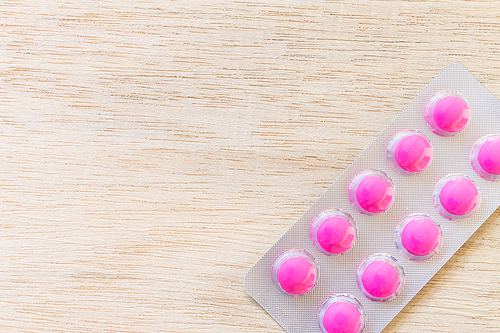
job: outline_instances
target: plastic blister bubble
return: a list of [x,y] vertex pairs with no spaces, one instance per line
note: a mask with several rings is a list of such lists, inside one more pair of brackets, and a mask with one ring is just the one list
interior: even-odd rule
[[311,255],[304,251],[296,249],[292,249],[281,254],[276,260],[273,265],[271,273],[272,279],[277,289],[284,294],[291,296],[300,296],[309,292],[315,287],[318,276],[318,268],[314,261],[314,259]]
[[394,201],[395,196],[394,185],[391,179],[383,171],[377,170],[365,170],[357,175],[352,181],[349,187],[349,198],[352,206],[362,214],[371,215],[381,214],[389,209]]
[[500,181],[500,136],[491,135],[482,138],[477,142],[472,151],[471,158],[471,162],[475,172],[483,178],[492,181]]
[[456,135],[465,129],[469,123],[470,115],[470,108],[464,97],[455,92],[448,91],[444,91],[436,94],[429,100],[425,108],[425,119],[433,132],[442,136],[452,136]]
[[443,216],[451,220],[461,220],[470,217],[479,207],[481,200],[481,194],[475,183],[470,178],[465,175],[457,174],[452,174],[445,177],[438,182],[434,191],[434,203],[438,212]]
[[422,214],[413,214],[400,223],[395,232],[395,239],[396,245],[402,255],[411,260],[421,261],[429,259],[435,255],[439,250],[441,248],[443,237],[441,229],[430,216]]
[[362,305],[355,297],[345,294],[339,294],[331,297],[322,305],[318,315],[318,323],[322,333],[336,333],[340,332],[345,333],[360,333],[364,330],[366,321],[366,314]]
[[351,216],[344,212],[335,209],[331,209],[320,213],[313,221],[310,232],[312,243],[318,251],[326,255],[340,255],[345,253],[353,247],[355,243],[357,233],[355,224]]
[[392,299],[399,294],[404,285],[404,270],[395,258],[387,254],[378,253],[370,256],[362,263],[357,272],[357,280],[358,286],[362,293],[369,299],[373,301],[384,302]]
[[388,147],[388,161],[392,168],[397,172],[404,175],[416,175],[426,170],[431,165],[433,154],[433,149],[428,139],[421,132],[410,130],[406,130],[399,133],[394,137],[391,140]]

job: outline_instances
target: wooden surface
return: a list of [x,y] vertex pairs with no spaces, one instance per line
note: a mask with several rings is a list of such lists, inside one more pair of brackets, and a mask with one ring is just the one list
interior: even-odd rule
[[[243,275],[441,69],[451,62],[462,62],[495,94],[500,97],[500,2],[302,1],[4,1],[0,3],[0,332],[284,332],[242,289]],[[500,213],[499,209],[383,332],[500,332]]]

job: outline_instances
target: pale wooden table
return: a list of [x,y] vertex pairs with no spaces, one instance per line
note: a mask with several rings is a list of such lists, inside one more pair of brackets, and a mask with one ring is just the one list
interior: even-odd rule
[[[284,332],[243,290],[242,279],[246,272],[425,85],[450,62],[463,62],[496,96],[500,96],[500,2],[495,2],[305,1],[3,1],[0,5],[0,313],[0,332]],[[500,332],[500,210],[494,214],[384,332]]]

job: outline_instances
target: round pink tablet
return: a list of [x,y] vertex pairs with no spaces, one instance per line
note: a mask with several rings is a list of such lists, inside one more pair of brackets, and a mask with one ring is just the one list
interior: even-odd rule
[[470,118],[470,107],[464,98],[453,92],[440,92],[432,97],[427,104],[425,108],[425,119],[432,131],[441,136],[452,136],[457,134],[464,130],[467,126]]
[[394,201],[394,186],[390,178],[384,172],[377,170],[366,170],[355,177],[352,181],[349,188],[349,198],[352,205],[360,212],[367,215],[373,215],[382,213],[388,210]]
[[365,326],[366,316],[364,308],[361,304],[355,297],[348,295],[335,295],[325,302],[320,310],[318,317],[320,329],[324,333],[358,333],[362,332]]
[[397,172],[404,175],[412,175],[420,173],[427,169],[432,160],[433,154],[433,149],[429,141],[422,133],[412,130],[408,130],[399,133],[392,139],[388,146],[388,161],[392,168]]
[[492,181],[500,181],[500,136],[495,136],[491,135],[483,138],[477,142],[472,151],[471,158],[472,165],[476,173],[485,179]]
[[290,296],[297,296],[305,294],[313,289],[317,281],[318,273],[318,269],[312,257],[304,251],[294,249],[283,253],[277,258],[273,265],[271,274],[272,276],[273,282],[278,290]]
[[311,240],[316,249],[326,255],[340,255],[350,250],[354,245],[356,237],[356,228],[352,217],[347,213],[337,210],[328,210],[320,213],[314,220],[311,226],[310,233]]
[[442,232],[438,225],[428,216],[420,214],[415,214],[404,220],[398,227],[395,235],[397,247],[403,255],[409,259],[419,261],[425,260],[430,258],[436,254],[440,248],[442,243]]
[[441,215],[451,220],[460,220],[470,217],[477,209],[480,203],[480,194],[474,182],[465,175],[450,175],[443,178],[436,186],[433,197],[436,208]]
[[397,296],[401,290],[404,283],[404,273],[403,269],[399,264],[396,259],[389,255],[385,254],[376,254],[367,258],[358,269],[357,276],[358,287],[365,296],[371,300],[376,301],[387,301]]

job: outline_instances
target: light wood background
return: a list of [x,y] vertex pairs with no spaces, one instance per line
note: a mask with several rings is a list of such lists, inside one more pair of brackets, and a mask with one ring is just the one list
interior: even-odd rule
[[[403,2],[399,1],[159,1],[27,1],[3,0],[0,5],[0,332],[284,332],[242,289],[243,275],[440,70],[451,62],[462,62],[495,94],[500,97],[500,1]],[[499,209],[383,332],[500,332],[500,211]]]

